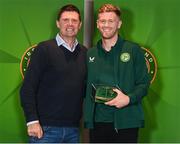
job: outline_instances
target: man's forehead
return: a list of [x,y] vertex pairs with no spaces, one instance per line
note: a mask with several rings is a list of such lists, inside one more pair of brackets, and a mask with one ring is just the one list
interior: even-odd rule
[[61,18],[63,16],[79,16],[79,14],[77,12],[73,11],[65,11],[61,14]]
[[98,17],[109,17],[107,16],[111,17],[113,16],[113,17],[117,15],[113,12],[102,12],[104,13],[100,13],[99,12]]

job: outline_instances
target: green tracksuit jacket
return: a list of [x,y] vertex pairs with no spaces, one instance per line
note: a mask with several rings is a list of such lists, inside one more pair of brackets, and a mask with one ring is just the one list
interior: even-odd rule
[[[94,123],[95,109],[96,104],[94,100],[94,94],[92,84],[102,84],[103,81],[109,85],[115,85],[119,87],[124,93],[130,97],[130,101],[129,105],[121,109],[115,108],[114,117],[113,115],[114,128],[121,129],[140,127],[144,127],[144,116],[142,107],[141,102],[142,99],[147,93],[150,82],[146,64],[143,52],[141,48],[137,44],[127,41],[126,41],[119,37],[117,42],[110,52],[106,52],[102,47],[102,41],[100,40],[97,44],[97,46],[92,48],[88,50],[87,57],[87,65],[88,69],[87,84],[86,95],[84,105],[84,123],[86,128],[93,128]],[[105,61],[106,57],[110,57],[110,61],[112,61],[112,66],[110,70],[113,76],[107,77],[102,70],[105,66],[108,71]]]

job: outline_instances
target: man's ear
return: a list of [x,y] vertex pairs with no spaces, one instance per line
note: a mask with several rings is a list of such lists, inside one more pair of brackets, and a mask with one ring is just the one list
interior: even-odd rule
[[57,28],[60,28],[59,22],[60,21],[56,20],[56,24]]
[[99,30],[99,21],[97,19],[96,24],[96,25]]
[[79,30],[81,28],[82,24],[82,22],[80,22],[79,26]]
[[122,24],[122,20],[120,20],[118,26],[119,30],[120,29]]

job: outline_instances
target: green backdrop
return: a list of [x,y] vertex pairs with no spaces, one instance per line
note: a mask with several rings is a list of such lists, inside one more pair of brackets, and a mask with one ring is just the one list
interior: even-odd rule
[[[95,17],[96,19],[96,11],[102,3],[112,3],[121,6],[123,13],[123,23],[121,33],[121,35],[127,39],[134,41],[147,48],[153,53],[157,60],[158,66],[157,76],[150,88],[148,96],[143,101],[145,112],[146,123],[144,128],[140,130],[139,142],[180,142],[180,113],[179,108],[180,94],[179,90],[180,80],[180,65],[178,62],[180,51],[179,43],[180,35],[180,21],[179,17],[180,9],[179,10],[180,0],[98,0],[94,0]],[[0,0],[0,142],[27,142],[26,127],[22,109],[21,108],[19,100],[19,89],[21,85],[22,79],[19,68],[21,57],[27,48],[41,41],[52,38],[56,35],[57,31],[55,24],[57,10],[63,5],[70,3],[77,5],[80,9],[83,17],[84,0],[33,0],[29,1],[23,0]],[[95,30],[93,39],[95,44],[100,37],[96,28]],[[78,37],[79,41],[83,43],[83,27]]]

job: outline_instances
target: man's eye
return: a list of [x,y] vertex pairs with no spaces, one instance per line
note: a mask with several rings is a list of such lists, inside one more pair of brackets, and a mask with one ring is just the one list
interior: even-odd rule
[[77,23],[78,21],[74,19],[72,21],[73,23]]
[[106,23],[106,21],[104,20],[100,20],[101,23]]
[[64,22],[68,22],[70,20],[66,19],[63,19]]

